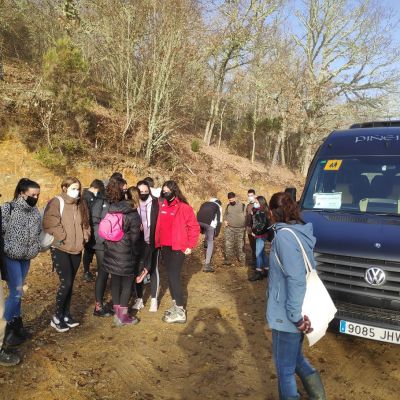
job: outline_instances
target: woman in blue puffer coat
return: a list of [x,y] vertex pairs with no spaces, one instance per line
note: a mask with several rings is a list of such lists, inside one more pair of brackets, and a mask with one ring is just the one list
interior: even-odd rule
[[306,289],[306,272],[301,250],[294,234],[299,238],[310,260],[313,260],[313,251],[316,241],[311,223],[305,224],[301,219],[299,207],[287,193],[275,193],[270,200],[270,210],[272,221],[275,225],[276,236],[272,243],[270,255],[270,269],[269,278],[267,314],[268,325],[272,330],[273,356],[278,378],[279,396],[280,400],[294,400],[300,398],[297,389],[295,374],[299,376],[311,400],[322,400],[326,399],[324,388],[319,374],[304,356],[302,350],[304,334],[312,331],[311,322],[307,316],[302,314],[302,307]]

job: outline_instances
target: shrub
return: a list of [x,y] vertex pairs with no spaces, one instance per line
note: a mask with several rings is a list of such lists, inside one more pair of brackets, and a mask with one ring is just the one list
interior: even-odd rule
[[200,144],[198,140],[197,139],[193,139],[191,143],[191,150],[196,153],[197,152],[199,152],[200,148]]

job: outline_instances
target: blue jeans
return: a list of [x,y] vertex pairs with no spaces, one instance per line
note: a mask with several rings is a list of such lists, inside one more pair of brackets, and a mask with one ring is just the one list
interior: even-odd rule
[[265,251],[265,246],[266,238],[256,238],[256,268],[257,270],[261,270],[268,267],[268,258]]
[[30,264],[30,260],[14,260],[9,258],[5,256],[4,258],[7,275],[7,282],[9,290],[9,295],[5,302],[4,320],[9,321],[16,317],[20,317],[21,313],[21,299],[23,291],[23,285],[26,277],[29,270]]
[[302,351],[302,347],[304,336],[302,333],[294,333],[272,330],[273,357],[276,368],[278,379],[279,399],[286,399],[287,397],[300,398],[297,389],[295,374],[297,374],[300,378],[302,380],[308,376],[315,373],[315,370],[309,362],[304,356]]

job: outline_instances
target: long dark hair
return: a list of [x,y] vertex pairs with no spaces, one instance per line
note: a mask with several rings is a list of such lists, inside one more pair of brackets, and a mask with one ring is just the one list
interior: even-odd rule
[[269,210],[267,201],[265,197],[263,196],[257,196],[256,199],[260,205],[260,210],[265,212]]
[[304,223],[301,217],[300,209],[296,202],[292,198],[288,193],[280,192],[274,194],[271,199],[269,205],[271,211],[273,216],[274,222],[279,222],[288,223],[294,221],[298,223]]
[[77,204],[79,208],[81,214],[82,222],[83,227],[86,229],[90,227],[89,220],[89,212],[86,201],[83,200],[82,193],[82,185],[79,179],[75,177],[70,177],[71,176],[64,178],[64,179],[61,184],[61,188],[64,193],[65,193],[70,186],[75,183],[79,184],[80,191],[80,195],[78,199],[77,200]]
[[21,178],[17,184],[16,188],[15,188],[13,200],[17,200],[19,196],[23,193],[25,193],[31,188],[36,189],[40,189],[40,185],[38,183],[27,178]]
[[175,197],[179,199],[180,201],[185,203],[188,204],[188,202],[186,198],[182,193],[178,185],[175,181],[171,180],[165,182],[164,183],[161,188],[168,187]]

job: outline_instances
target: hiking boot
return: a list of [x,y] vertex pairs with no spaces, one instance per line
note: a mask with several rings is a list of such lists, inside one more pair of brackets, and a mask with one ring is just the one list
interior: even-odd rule
[[141,298],[137,298],[133,306],[132,305],[132,309],[136,310],[140,310],[144,308],[144,306],[143,299]]
[[186,323],[186,313],[183,307],[175,306],[175,307],[174,311],[168,314],[164,315],[164,316],[162,320],[167,323],[179,323],[183,324]]
[[9,352],[7,352],[3,347],[0,351],[0,366],[8,367],[10,366],[14,366],[20,363],[20,357],[16,354]]
[[151,302],[149,310],[149,312],[157,312],[158,308],[158,303],[156,298],[151,298]]
[[203,272],[213,272],[215,271],[213,267],[209,264],[205,264],[205,266],[203,268]]
[[70,328],[69,327],[64,321],[60,319],[55,316],[53,316],[53,317],[50,324],[57,332],[63,333],[69,331]]
[[326,396],[323,384],[319,373],[317,372],[316,372],[306,377],[305,378],[301,377],[301,380],[308,395],[310,400],[326,400]]
[[16,319],[15,317],[14,331],[16,334],[24,340],[30,339],[33,336],[31,331],[23,326],[23,324],[22,317],[17,317]]
[[135,317],[133,317],[129,316],[128,311],[128,307],[119,307],[118,314],[118,320],[119,322],[118,326],[127,325],[135,325],[139,323],[139,320]]
[[250,277],[249,276],[249,281],[253,282],[258,280],[262,280],[264,277],[262,271],[257,270],[253,272],[255,273]]
[[83,278],[85,282],[93,282],[95,279],[94,275],[89,271],[87,272],[85,272]]
[[94,316],[101,317],[109,317],[113,315],[113,313],[111,313],[111,310],[107,309],[104,305],[100,303],[96,303],[93,313]]
[[8,322],[7,323],[5,331],[4,340],[4,344],[8,347],[16,347],[24,343],[25,339],[17,334],[15,330],[15,317],[14,319]]
[[74,319],[71,315],[69,315],[64,317],[64,321],[69,328],[74,328],[78,326],[79,326],[79,322]]

